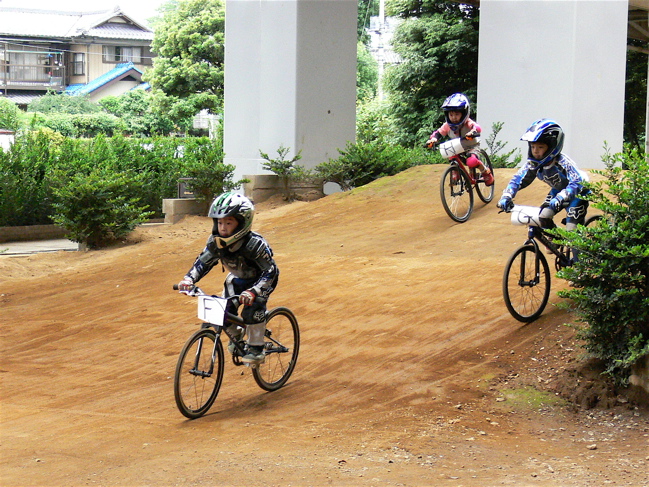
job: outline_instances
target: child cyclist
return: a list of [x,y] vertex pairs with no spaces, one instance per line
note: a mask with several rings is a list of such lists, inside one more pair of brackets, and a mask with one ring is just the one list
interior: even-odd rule
[[574,230],[579,223],[583,224],[589,204],[587,200],[580,198],[588,193],[583,184],[588,178],[569,157],[562,153],[564,138],[564,132],[557,122],[551,119],[541,119],[534,122],[523,135],[520,139],[528,142],[528,160],[512,178],[497,205],[501,209],[509,211],[514,207],[513,198],[519,190],[528,186],[536,177],[550,186],[550,191],[541,207],[539,219],[543,228],[554,228],[553,216],[566,207],[566,229]]
[[[264,343],[266,306],[267,299],[278,283],[279,271],[273,259],[273,252],[263,237],[251,230],[254,214],[254,207],[251,201],[241,194],[231,192],[222,194],[213,201],[208,214],[213,220],[212,234],[208,237],[206,246],[196,259],[192,267],[178,285],[180,291],[188,291],[220,261],[229,272],[225,280],[223,296],[241,295],[237,300],[229,301],[227,311],[236,314],[239,304],[244,306],[241,316],[246,326],[248,351],[242,358],[243,363],[254,364],[263,363],[265,359],[263,347]],[[239,339],[243,338],[244,330],[233,324],[226,329]],[[231,340],[227,348],[233,354],[236,349]]]
[[[443,137],[455,138],[462,137],[469,139],[479,136],[481,132],[481,127],[474,121],[470,117],[470,104],[468,99],[463,93],[455,93],[447,98],[442,105],[446,121],[441,127],[432,133],[426,145],[431,148]],[[467,151],[467,156],[466,163],[471,168],[476,168],[481,172],[485,185],[490,186],[494,184],[494,179],[490,169],[485,167],[478,157],[479,151],[479,144],[477,143]]]

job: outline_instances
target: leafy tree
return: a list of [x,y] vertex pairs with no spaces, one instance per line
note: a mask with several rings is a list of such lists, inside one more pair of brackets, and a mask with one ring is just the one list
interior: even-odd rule
[[366,29],[370,26],[370,17],[378,15],[379,11],[379,0],[358,0],[357,15],[357,38],[360,43],[367,44],[369,41],[369,36]]
[[131,90],[119,96],[109,96],[100,100],[99,103],[107,112],[121,118],[124,122],[126,132],[132,135],[149,136],[155,134],[167,134],[173,131],[175,127],[173,122],[169,116],[163,112],[154,110],[153,105],[153,101],[154,95],[144,90]]
[[378,85],[378,67],[376,62],[365,45],[359,41],[357,48],[357,101],[362,102],[370,100],[376,96]]
[[583,325],[579,330],[579,336],[585,340],[585,348],[591,356],[601,360],[606,365],[605,372],[621,383],[625,383],[635,362],[649,353],[649,245],[647,238],[649,231],[649,163],[644,153],[635,150],[622,154],[611,155],[607,152],[604,159],[606,170],[594,172],[605,175],[605,180],[590,185],[593,205],[604,212],[604,218],[595,225],[580,228],[575,232],[560,231],[560,235],[572,248],[577,249],[579,258],[575,265],[561,271],[559,275],[572,283],[572,288],[559,294],[573,300],[572,306]]
[[396,136],[400,143],[407,146],[417,145],[438,125],[443,121],[443,114],[440,107],[446,97],[455,92],[463,92],[474,102],[477,94],[478,26],[478,10],[470,6],[447,2],[404,0],[392,3],[393,12],[407,19],[397,27],[393,40],[394,49],[403,58],[404,62],[387,70],[385,76],[385,84],[397,130]]
[[14,131],[14,132],[18,130],[20,123],[20,110],[14,102],[4,97],[0,97],[0,129],[5,129]]
[[162,18],[154,24],[154,38],[151,50],[157,54],[152,69],[146,72],[144,78],[150,82],[154,89],[159,89],[169,96],[178,99],[187,98],[193,106],[193,113],[206,109],[216,110],[222,104],[224,81],[224,43],[225,9],[223,0],[181,0],[165,6]]
[[647,64],[648,56],[643,52],[627,50],[625,110],[624,117],[624,142],[634,147],[642,147],[644,143],[646,116],[647,76]]

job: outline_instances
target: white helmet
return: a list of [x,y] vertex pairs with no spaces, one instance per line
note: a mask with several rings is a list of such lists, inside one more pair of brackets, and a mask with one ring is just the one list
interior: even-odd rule
[[[248,198],[238,193],[230,192],[218,196],[211,204],[208,216],[214,219],[214,224],[212,233],[216,238],[217,246],[221,248],[230,246],[238,241],[250,232],[254,216],[254,205]],[[229,237],[221,237],[218,233],[218,219],[225,217],[234,217],[239,223],[234,233]]]

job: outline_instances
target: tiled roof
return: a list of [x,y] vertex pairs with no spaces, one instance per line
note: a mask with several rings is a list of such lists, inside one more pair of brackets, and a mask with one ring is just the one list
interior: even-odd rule
[[89,94],[113,81],[118,81],[130,75],[137,79],[139,81],[141,78],[142,72],[136,68],[132,62],[119,64],[113,69],[93,80],[87,84],[79,84],[69,85],[66,89],[66,93],[70,95],[82,95]]
[[[53,10],[42,10],[18,8],[0,8],[0,36],[11,36],[70,39],[86,35],[108,38],[145,40],[149,41],[153,39],[153,32],[124,14],[118,6],[111,10],[84,12],[69,12]],[[130,23],[114,22],[108,21],[115,17],[120,17]]]

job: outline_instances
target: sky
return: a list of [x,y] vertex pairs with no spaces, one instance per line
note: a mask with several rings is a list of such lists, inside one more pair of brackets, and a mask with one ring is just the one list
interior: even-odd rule
[[0,0],[0,7],[13,7],[32,8],[49,10],[76,11],[94,11],[113,8],[117,5],[121,6],[122,11],[137,21],[146,23],[147,19],[157,15],[157,8],[168,0],[64,0]]

